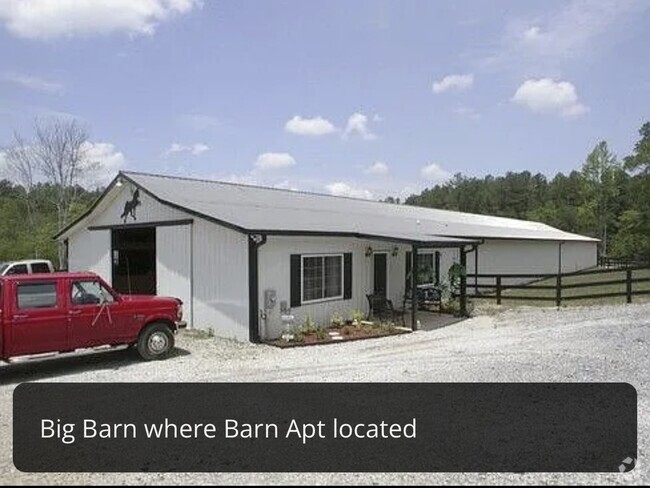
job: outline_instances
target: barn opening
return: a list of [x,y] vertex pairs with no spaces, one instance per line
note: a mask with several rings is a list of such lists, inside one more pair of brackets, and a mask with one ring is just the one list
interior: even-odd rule
[[156,294],[157,290],[156,269],[156,227],[145,227],[147,228],[112,229],[112,284],[114,289],[120,293],[133,294]]

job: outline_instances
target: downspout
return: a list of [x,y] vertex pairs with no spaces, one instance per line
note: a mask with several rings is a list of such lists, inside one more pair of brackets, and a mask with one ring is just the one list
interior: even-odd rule
[[194,328],[194,319],[195,321],[194,312],[194,226],[193,221],[190,225],[190,300],[189,309],[191,321],[189,325],[192,328]]
[[263,234],[248,234],[248,254],[249,276],[249,341],[255,343],[260,343],[259,319],[260,315],[259,306],[259,282],[258,253],[259,247],[266,243],[268,237]]

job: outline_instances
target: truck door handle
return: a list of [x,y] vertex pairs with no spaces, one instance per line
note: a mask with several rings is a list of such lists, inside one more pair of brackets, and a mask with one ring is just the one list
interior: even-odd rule
[[24,319],[28,318],[28,315],[26,314],[16,314],[12,317],[15,319]]
[[69,310],[69,315],[77,315],[81,313],[81,310]]

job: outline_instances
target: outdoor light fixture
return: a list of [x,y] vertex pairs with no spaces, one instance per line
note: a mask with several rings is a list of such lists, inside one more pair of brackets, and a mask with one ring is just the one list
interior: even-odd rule
[[122,179],[120,178],[118,178],[116,182],[116,187],[121,187],[123,184]]
[[399,254],[398,253],[399,250],[397,246],[394,246],[392,250],[392,256],[395,257]]
[[373,253],[373,250],[371,246],[368,246],[366,250],[365,255],[366,257],[370,257]]

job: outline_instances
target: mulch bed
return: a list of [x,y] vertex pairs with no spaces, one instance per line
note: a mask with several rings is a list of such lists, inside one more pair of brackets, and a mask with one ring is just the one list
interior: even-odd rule
[[[410,333],[411,329],[399,328],[390,329],[370,327],[358,327],[350,325],[338,328],[333,326],[325,330],[327,334],[325,338],[319,338],[315,332],[305,333],[302,341],[286,340],[281,338],[265,342],[270,345],[282,348],[287,348],[340,343],[351,341],[391,336]],[[338,332],[341,339],[333,339],[328,332]]]

